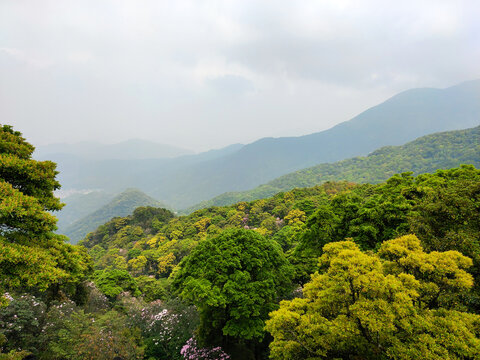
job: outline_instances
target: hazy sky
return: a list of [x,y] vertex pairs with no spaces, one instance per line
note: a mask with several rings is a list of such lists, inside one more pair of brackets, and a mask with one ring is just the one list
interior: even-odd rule
[[92,140],[110,143],[133,138],[141,138],[180,146],[196,150],[205,150],[239,142],[245,143],[267,136],[294,136],[320,131],[346,120],[400,91],[414,87],[445,87],[480,77],[480,1],[442,0],[389,1],[381,0],[256,1],[112,0],[0,0],[0,123],[13,124],[34,145]]

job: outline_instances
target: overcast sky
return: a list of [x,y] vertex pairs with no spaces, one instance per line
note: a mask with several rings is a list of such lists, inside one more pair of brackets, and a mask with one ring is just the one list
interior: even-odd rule
[[480,78],[480,1],[443,0],[363,1],[326,0],[276,1],[91,0],[0,0],[0,123],[14,125],[33,145],[91,140],[109,143],[138,138],[176,145],[199,151],[239,142],[246,143],[262,137],[296,136],[320,131],[345,120],[401,91],[414,87],[447,87],[468,80]]

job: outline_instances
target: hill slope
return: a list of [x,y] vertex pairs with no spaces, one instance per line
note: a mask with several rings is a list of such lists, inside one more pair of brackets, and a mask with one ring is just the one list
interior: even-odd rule
[[[320,163],[337,161],[354,156],[366,155],[370,152],[387,145],[401,145],[418,137],[436,132],[463,129],[479,125],[480,117],[480,80],[441,90],[437,89],[414,89],[399,94],[379,105],[367,110],[351,120],[340,124],[326,131],[300,137],[284,138],[266,138],[245,146],[235,153],[211,163],[202,165],[184,172],[176,181],[153,190],[152,194],[157,194],[160,198],[160,190],[173,194],[181,194],[182,198],[178,200],[165,197],[166,201],[177,206],[188,203],[188,200],[214,194],[219,191],[244,190],[248,189],[287,173]],[[197,181],[194,185],[188,180],[193,178]]]
[[77,193],[61,199],[66,205],[60,211],[53,213],[58,219],[57,225],[59,233],[64,233],[68,226],[102,207],[112,200],[116,195],[100,191],[93,191],[85,194]]
[[100,225],[108,221],[114,217],[121,217],[126,216],[132,213],[135,208],[142,206],[151,206],[160,207],[162,204],[144,193],[136,189],[127,189],[127,190],[113,198],[110,202],[99,209],[68,226],[63,233],[70,238],[71,243],[76,243],[84,237],[88,233],[96,229]]
[[394,174],[403,172],[412,171],[416,174],[432,172],[438,169],[446,169],[455,167],[461,164],[471,164],[480,167],[480,126],[471,129],[438,133],[425,136],[401,146],[391,146],[380,148],[366,157],[357,157],[333,163],[325,163],[285,175],[265,184],[248,191],[226,193],[187,209],[186,213],[204,207],[229,205],[241,201],[249,201],[269,197],[281,191],[287,191],[297,187],[311,187],[327,181],[336,181],[343,180],[361,183],[378,183],[384,181]]

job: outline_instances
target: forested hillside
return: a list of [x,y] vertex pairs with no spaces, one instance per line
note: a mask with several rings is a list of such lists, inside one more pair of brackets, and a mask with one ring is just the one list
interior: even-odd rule
[[79,245],[65,244],[65,237],[54,234],[56,219],[48,212],[58,210],[63,206],[52,193],[59,188],[54,162],[32,160],[33,147],[9,126],[2,126],[0,135],[0,359],[84,360],[140,359],[279,360],[352,358],[365,359],[476,359],[480,353],[480,172],[472,164],[415,176],[410,172],[394,175],[380,184],[356,184],[348,181],[326,182],[318,186],[281,192],[270,198],[199,210],[187,216],[178,216],[166,209],[147,206],[138,207],[128,216],[114,218],[87,235]]
[[202,202],[186,210],[187,214],[201,208],[227,205],[242,201],[249,201],[269,197],[281,191],[288,191],[296,187],[311,187],[327,181],[335,181],[344,180],[359,183],[376,183],[384,181],[394,174],[411,171],[415,174],[432,172],[438,169],[446,169],[458,166],[462,164],[472,164],[480,168],[480,126],[471,129],[445,132],[425,136],[401,146],[390,146],[381,148],[364,157],[357,157],[333,163],[325,163],[282,176],[268,183],[248,191],[226,193],[207,201]]
[[77,1],[73,0],[17,1],[0,0],[0,360],[480,360],[480,0],[444,1],[173,1]]
[[[352,243],[341,243],[348,251],[345,256],[364,256],[359,250],[381,250],[380,259],[372,258],[375,263],[393,259],[389,253],[403,254],[402,246],[412,252],[411,262],[418,256],[429,264],[437,261],[435,256],[441,256],[447,262],[461,261],[458,265],[459,276],[469,279],[466,270],[477,280],[480,275],[480,245],[477,238],[480,233],[480,172],[469,165],[458,169],[446,170],[414,177],[408,173],[391,177],[388,181],[377,185],[357,185],[346,182],[328,182],[321,186],[294,190],[276,195],[272,198],[200,210],[188,216],[176,217],[167,212],[157,212],[150,208],[139,208],[132,216],[114,219],[87,236],[81,244],[89,249],[95,263],[95,281],[103,292],[113,298],[128,289],[134,289],[149,299],[167,299],[178,291],[182,297],[195,303],[200,311],[200,337],[203,344],[222,345],[229,354],[253,352],[258,359],[265,350],[257,340],[262,338],[263,319],[267,318],[267,311],[255,307],[255,290],[245,290],[240,272],[248,271],[250,261],[265,262],[257,256],[263,256],[266,251],[284,252],[287,262],[278,257],[278,273],[263,276],[272,276],[280,282],[273,287],[280,292],[269,296],[291,296],[286,289],[309,283],[310,274],[329,268],[318,263],[323,247],[329,243],[349,239]],[[478,287],[472,292],[465,292],[461,301],[455,291],[464,292],[458,286],[430,293],[431,283],[425,283],[425,300],[431,310],[461,308],[477,312],[480,308]],[[286,340],[298,345],[295,339],[283,334],[284,322],[290,322],[282,312],[271,319],[268,328],[277,339],[272,344],[273,354],[280,349]],[[259,238],[277,245],[277,250],[256,250],[238,263],[234,259],[258,245]],[[216,312],[224,308],[216,302],[229,304],[233,312],[221,315],[224,322],[214,322]],[[210,277],[211,271],[225,271],[225,280]],[[473,260],[473,266],[467,261],[448,251],[459,251]],[[424,255],[423,251],[447,251],[446,255]],[[385,276],[390,275],[389,265],[385,262],[385,270],[378,270]],[[252,245],[236,250],[235,246],[244,242]],[[253,301],[246,309],[238,310],[242,303]],[[455,279],[455,267],[450,270],[427,270],[450,272]],[[131,279],[119,286],[118,278]],[[226,291],[226,278],[233,288]],[[450,296],[454,296],[458,305],[452,305]],[[232,330],[228,322],[237,319]],[[400,238],[415,233],[420,241],[414,236]],[[396,242],[386,242],[397,237]],[[290,358],[296,358],[293,350]],[[468,279],[464,284],[472,284]],[[262,315],[254,315],[258,310]]]
[[136,189],[128,189],[116,196],[107,203],[62,229],[59,229],[59,232],[69,237],[72,243],[76,243],[84,237],[88,232],[92,231],[100,225],[108,221],[112,218],[118,216],[125,216],[133,212],[134,209],[141,206],[162,206],[161,203],[142,192]]
[[444,89],[421,88],[405,91],[347,121],[327,130],[299,137],[265,138],[244,146],[224,149],[219,156],[213,158],[202,154],[171,159],[141,160],[134,161],[124,160],[84,161],[74,157],[64,155],[52,159],[59,162],[60,179],[65,189],[102,189],[117,193],[128,187],[136,187],[177,209],[185,208],[229,191],[244,191],[272,180],[282,175],[321,163],[338,161],[355,156],[363,156],[383,146],[400,145],[422,136],[436,132],[462,129],[477,126],[480,115],[480,80]]

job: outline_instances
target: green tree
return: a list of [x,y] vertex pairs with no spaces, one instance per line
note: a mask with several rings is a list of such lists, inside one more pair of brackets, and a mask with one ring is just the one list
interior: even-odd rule
[[412,231],[418,235],[426,249],[439,251],[456,250],[461,252],[472,259],[474,265],[470,271],[475,277],[476,289],[475,294],[471,294],[469,302],[476,312],[480,311],[480,186],[480,171],[471,166],[463,165],[462,167],[454,169],[438,171],[433,175],[425,175],[419,176],[420,187],[416,188],[414,195],[419,198],[413,212],[409,215],[409,223]]
[[353,241],[336,242],[325,245],[323,254],[320,259],[320,270],[304,288],[304,298],[296,298],[290,301],[282,301],[279,310],[272,312],[265,328],[275,337],[270,346],[272,359],[405,359],[475,359],[480,353],[480,316],[462,311],[457,307],[459,297],[473,286],[473,277],[465,271],[472,263],[470,259],[455,251],[425,253],[416,237],[410,235],[383,243],[377,255],[362,252]]
[[298,245],[295,250],[291,260],[295,265],[297,278],[302,284],[309,280],[310,275],[317,270],[317,259],[322,253],[322,249],[325,244],[332,241],[341,241],[351,237],[363,249],[374,249],[384,241],[408,233],[407,215],[413,205],[400,192],[412,182],[411,172],[400,175],[396,175],[383,184],[375,186],[369,185],[363,185],[350,192],[341,193],[333,197],[329,203],[318,207],[316,211],[309,217],[306,224],[308,229],[301,237]]
[[161,299],[165,299],[166,293],[165,287],[166,285],[167,279],[156,279],[153,277],[143,275],[136,278],[135,279],[138,285],[138,287],[141,292],[143,297],[146,302],[150,302]]
[[10,125],[0,125],[0,291],[32,287],[44,290],[54,284],[58,286],[62,284],[79,282],[91,267],[90,259],[84,249],[65,244],[65,238],[54,234],[56,227],[56,218],[48,212],[59,210],[63,206],[53,192],[61,186],[56,179],[56,164],[49,161],[37,161],[30,158],[35,148],[25,140],[18,131],[14,131]]
[[173,286],[180,291],[181,297],[191,301],[198,307],[200,314],[199,340],[205,345],[220,345],[227,350],[244,346],[241,351],[245,353],[250,348],[253,352],[257,342],[263,339],[265,322],[269,312],[275,309],[279,298],[289,290],[291,269],[280,248],[274,241],[263,237],[254,231],[241,229],[224,230],[220,235],[201,242],[182,262],[173,282]]
[[140,294],[138,287],[135,280],[128,271],[124,270],[115,269],[111,270],[106,269],[104,270],[100,270],[95,272],[94,279],[95,277],[95,283],[98,287],[108,298],[112,300],[116,298],[117,296],[123,292],[130,292],[134,296],[139,296]]

